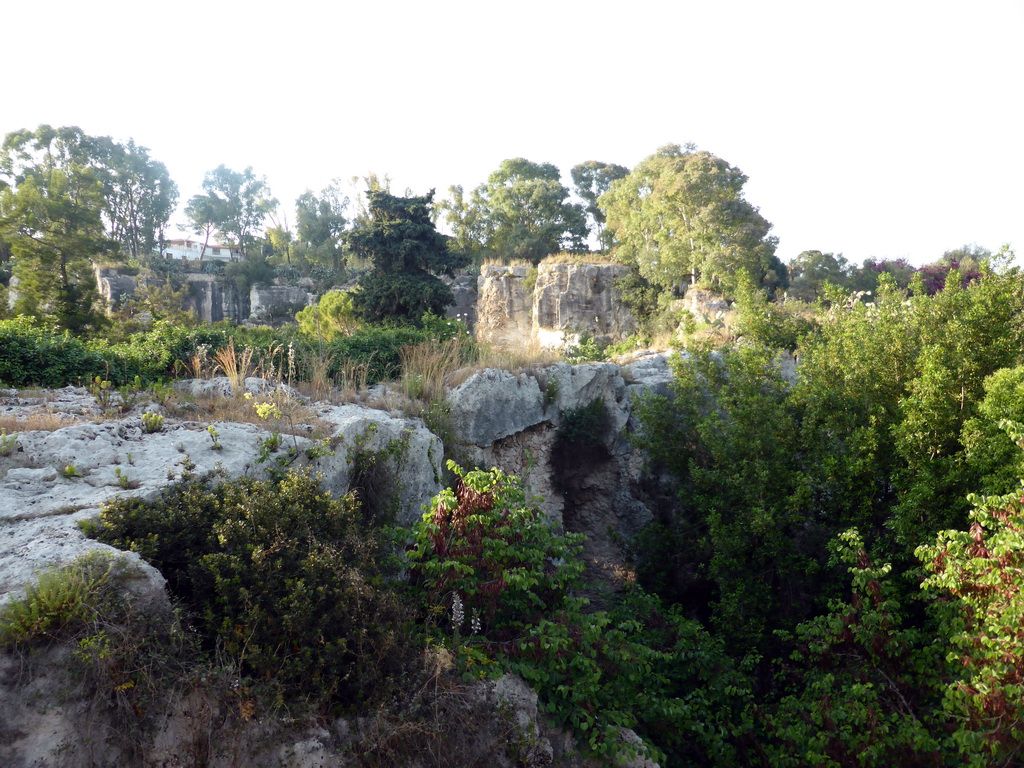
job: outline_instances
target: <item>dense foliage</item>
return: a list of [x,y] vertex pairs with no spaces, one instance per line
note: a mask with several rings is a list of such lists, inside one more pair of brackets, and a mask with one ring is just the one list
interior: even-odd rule
[[[789,334],[784,308],[750,295],[741,308],[742,338],[725,348],[693,347],[676,359],[672,399],[649,397],[641,407],[642,443],[678,486],[677,505],[635,543],[641,582],[708,625],[731,652],[754,660],[755,741],[770,765],[1013,765],[1021,731],[1016,699],[1019,660],[1015,571],[1022,458],[1011,423],[1022,416],[1020,393],[1024,285],[1017,271],[987,272],[967,283],[951,269],[944,290],[932,293],[917,276],[905,291],[884,274],[870,302],[829,289],[812,322]],[[800,363],[795,377],[785,373],[776,349],[796,348]],[[1013,494],[987,499],[971,511],[970,492]],[[934,574],[922,583],[922,566]]]
[[188,474],[153,503],[137,499],[117,499],[104,507],[90,534],[107,543],[138,552],[162,572],[173,594],[188,606],[209,648],[220,647],[236,662],[244,675],[286,694],[348,706],[385,696],[411,653],[402,628],[408,614],[393,585],[381,579],[386,573],[387,539],[373,520],[367,521],[353,496],[333,500],[310,475],[289,474],[276,484],[247,478],[214,484]]
[[776,239],[768,235],[772,225],[742,196],[747,177],[722,159],[691,146],[668,145],[643,161],[628,175],[613,182],[597,203],[604,209],[619,258],[638,267],[641,275],[652,283],[668,289],[685,284],[704,283],[732,294],[737,277],[742,274],[772,290],[786,285],[786,270],[775,255]]
[[429,614],[432,608],[438,640],[451,644],[471,671],[510,669],[520,675],[540,693],[544,708],[555,720],[579,734],[590,752],[610,758],[636,751],[620,739],[619,728],[635,728],[644,739],[643,750],[652,755],[705,764],[711,760],[732,760],[737,752],[730,741],[746,728],[743,710],[749,693],[745,682],[719,644],[698,625],[639,588],[629,590],[606,611],[589,611],[585,601],[573,595],[583,571],[580,534],[558,534],[540,511],[528,501],[522,482],[497,470],[465,472],[450,463],[458,479],[456,485],[436,496],[418,528],[410,554],[412,578]]
[[362,276],[359,291],[352,295],[354,308],[362,319],[375,321],[400,319],[413,322],[426,312],[441,314],[454,300],[451,289],[438,278],[440,274],[451,275],[456,268],[464,265],[464,258],[451,252],[446,238],[436,231],[430,216],[433,193],[420,197],[398,197],[382,190],[372,190],[367,193],[369,201],[369,220],[347,235],[347,243],[356,254],[372,262],[373,268]]

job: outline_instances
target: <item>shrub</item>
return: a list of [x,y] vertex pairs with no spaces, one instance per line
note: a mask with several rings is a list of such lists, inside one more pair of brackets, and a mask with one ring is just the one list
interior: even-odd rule
[[211,486],[188,473],[179,484],[165,490],[156,502],[119,498],[105,507],[89,534],[116,546],[136,550],[164,574],[172,591],[190,608],[210,650],[218,645],[235,660],[243,674],[267,684],[280,695],[304,696],[312,701],[347,706],[390,693],[389,681],[400,672],[410,647],[402,626],[407,616],[393,589],[383,582],[386,536],[366,525],[352,495],[336,501],[309,475],[290,474],[277,484],[246,478]]
[[[465,472],[449,461],[449,468],[458,478],[454,488],[438,494],[417,529],[410,553],[410,574],[427,611],[443,629],[451,628],[458,655],[470,673],[490,672],[497,666],[516,672],[538,691],[544,711],[582,738],[586,752],[610,758],[645,750],[655,757],[668,754],[707,765],[711,758],[734,763],[730,741],[739,731],[750,692],[722,649],[698,625],[663,607],[657,599],[636,587],[608,612],[584,613],[585,600],[571,596],[583,572],[581,534],[558,534],[548,519],[527,501],[521,481],[496,469]],[[634,728],[647,740],[640,750],[621,741],[620,727]]]
[[434,498],[415,534],[414,543],[409,555],[411,576],[421,590],[428,608],[450,604],[456,594],[467,609],[480,617],[483,631],[495,638],[508,639],[563,606],[569,590],[582,573],[582,564],[578,559],[583,537],[578,534],[558,535],[539,509],[528,503],[521,480],[498,469],[465,471],[449,460],[448,467],[457,477],[454,489],[447,489]]
[[105,373],[105,360],[101,355],[65,331],[59,331],[53,326],[23,315],[10,320],[0,320],[0,381],[16,387],[35,386],[57,388]]

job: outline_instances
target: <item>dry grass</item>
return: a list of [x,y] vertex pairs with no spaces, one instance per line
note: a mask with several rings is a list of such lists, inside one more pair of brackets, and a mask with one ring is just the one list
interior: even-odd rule
[[542,346],[535,339],[527,343],[514,346],[497,346],[484,342],[478,343],[474,359],[462,367],[454,370],[446,376],[445,383],[448,389],[454,389],[479,372],[486,369],[498,369],[516,372],[532,371],[564,361],[562,350]]
[[16,415],[5,414],[0,416],[0,430],[5,430],[9,433],[24,431],[54,431],[79,422],[77,418],[69,414],[64,414],[39,411]]
[[485,343],[479,344],[475,364],[479,368],[500,368],[513,371],[546,366],[563,361],[562,350],[541,345],[537,340],[532,340],[515,346],[504,346],[500,347]]
[[457,336],[440,343],[430,341],[404,347],[400,352],[402,364],[402,390],[408,397],[430,403],[436,403],[444,398],[446,377],[463,366],[472,354],[473,344],[469,338],[464,336]]
[[[168,405],[169,415],[193,421],[208,422],[219,421],[254,424],[283,433],[309,437],[317,439],[328,436],[333,430],[333,426],[319,418],[313,410],[279,392],[272,392],[249,400],[242,397],[225,397],[213,396],[196,398],[184,406],[179,403]],[[280,417],[267,419],[261,418],[254,405],[268,402],[273,403],[281,413]]]
[[253,371],[253,363],[254,349],[247,347],[240,352],[236,350],[233,337],[227,346],[220,349],[215,353],[214,358],[217,363],[216,367],[228,378],[234,390],[239,393],[244,390],[245,380]]
[[549,255],[540,261],[538,265],[551,264],[610,264],[619,265],[624,263],[613,254],[609,252],[591,252],[579,253],[563,252]]
[[483,260],[482,266],[506,266],[513,267],[517,266],[524,267],[534,267],[533,262],[527,259],[511,258],[488,257]]
[[[326,399],[335,383],[330,373],[336,358],[336,354],[331,352],[323,352],[306,355],[304,361],[304,367],[309,373],[309,381],[305,382],[304,393],[316,400]],[[365,371],[363,377],[365,387]]]
[[[549,264],[621,264],[624,263],[611,252],[582,252],[578,253],[566,252],[561,252],[545,256],[538,265]],[[505,259],[498,257],[488,257],[482,261],[482,266],[515,266],[534,267],[533,262],[527,259]]]

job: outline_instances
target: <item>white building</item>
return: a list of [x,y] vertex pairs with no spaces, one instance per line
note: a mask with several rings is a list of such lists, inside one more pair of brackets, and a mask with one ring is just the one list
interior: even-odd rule
[[164,242],[161,255],[168,259],[187,260],[198,260],[201,254],[204,259],[208,259],[224,261],[237,261],[241,259],[241,251],[236,247],[212,243],[208,244],[203,255],[203,242],[190,239],[173,239]]

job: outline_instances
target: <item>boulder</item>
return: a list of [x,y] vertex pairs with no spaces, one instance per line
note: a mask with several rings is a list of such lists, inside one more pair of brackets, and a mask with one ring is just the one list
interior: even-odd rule
[[390,472],[397,487],[397,524],[408,526],[419,520],[423,513],[423,505],[441,490],[442,465],[444,450],[441,440],[427,430],[419,420],[392,417],[386,412],[358,405],[321,405],[316,408],[317,416],[334,425],[330,439],[334,453],[314,460],[311,467],[323,475],[323,486],[337,495],[347,492],[350,488],[355,458],[358,451],[386,454],[391,457],[380,470]]
[[464,442],[481,447],[488,446],[505,437],[520,432],[545,420],[546,405],[541,387],[536,377],[523,373],[518,374],[498,369],[487,369],[471,377],[449,394],[448,400],[452,408],[452,416],[459,430],[460,439]]

